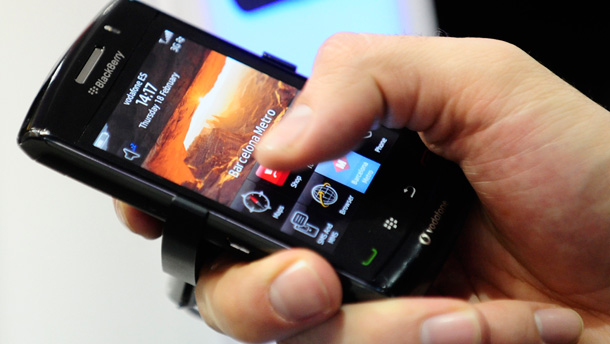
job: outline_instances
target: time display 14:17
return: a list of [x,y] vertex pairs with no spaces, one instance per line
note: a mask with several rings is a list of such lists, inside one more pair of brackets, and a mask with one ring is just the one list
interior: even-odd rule
[[155,97],[157,94],[158,89],[153,85],[149,82],[146,82],[141,92],[135,102],[137,104],[143,105],[147,107],[149,106],[150,101],[154,98],[155,98],[155,102],[160,103],[162,103],[164,99],[158,99],[159,96]]

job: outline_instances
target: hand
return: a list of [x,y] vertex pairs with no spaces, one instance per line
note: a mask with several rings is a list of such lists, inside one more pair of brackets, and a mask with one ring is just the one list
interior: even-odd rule
[[[257,159],[268,168],[293,169],[340,155],[354,146],[376,120],[390,127],[407,127],[418,132],[431,151],[459,163],[481,200],[467,225],[454,254],[435,284],[435,291],[444,298],[399,298],[339,307],[340,286],[328,263],[312,253],[302,249],[280,252],[253,263],[221,263],[204,271],[196,290],[202,314],[210,325],[241,340],[259,341],[283,338],[288,342],[347,343],[367,342],[448,343],[573,343],[581,334],[581,316],[584,321],[583,344],[610,341],[610,139],[610,114],[531,59],[520,50],[505,43],[490,40],[356,35],[344,34],[333,37],[321,48],[312,76],[287,117],[258,144]],[[143,215],[134,211],[126,219],[137,233],[144,230],[136,225]]]

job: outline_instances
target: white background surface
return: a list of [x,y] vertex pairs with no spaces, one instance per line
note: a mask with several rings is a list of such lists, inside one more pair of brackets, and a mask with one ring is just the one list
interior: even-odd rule
[[[31,161],[16,145],[16,134],[29,106],[47,74],[74,39],[107,2],[107,0],[30,0],[26,1],[3,1],[0,17],[0,33],[2,38],[0,61],[0,344],[36,343],[232,343],[208,328],[201,321],[176,309],[166,296],[167,279],[160,267],[160,241],[150,242],[129,233],[115,217],[110,198]],[[199,7],[194,1],[150,1],[192,22],[205,23],[208,27],[214,22],[210,16],[193,10]],[[293,52],[293,57],[303,58],[301,73],[307,73],[316,48],[304,49],[310,53]],[[414,33],[431,34],[435,26],[417,14],[418,20],[407,20],[410,26],[425,24]],[[408,6],[422,8],[424,18],[429,18],[429,9],[423,1],[408,1]],[[222,36],[239,44],[248,45],[249,39],[220,32]],[[295,60],[270,45],[268,51],[289,60]],[[261,53],[256,45],[247,48]],[[405,27],[402,32],[411,32],[412,27]],[[217,4],[229,0],[213,0]],[[349,3],[357,7],[358,0]],[[259,27],[252,20],[249,25]],[[314,38],[321,42],[322,36]]]

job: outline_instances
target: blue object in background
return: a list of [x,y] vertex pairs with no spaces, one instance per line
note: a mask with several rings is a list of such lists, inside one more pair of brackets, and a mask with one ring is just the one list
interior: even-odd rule
[[261,7],[248,11],[239,6],[236,0],[226,1],[209,0],[202,2],[202,10],[209,21],[209,25],[215,34],[237,45],[258,55],[266,52],[296,65],[299,73],[306,76],[310,75],[316,52],[322,43],[334,33],[347,31],[392,34],[412,34],[412,26],[404,12],[406,7],[404,0],[286,0],[270,2]]
[[248,11],[259,9],[259,8],[274,2],[278,1],[280,0],[235,0],[236,2],[243,10]]

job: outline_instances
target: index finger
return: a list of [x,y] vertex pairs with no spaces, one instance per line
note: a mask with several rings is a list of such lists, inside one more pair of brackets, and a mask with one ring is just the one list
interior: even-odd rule
[[535,95],[522,91],[529,86],[539,86],[541,75],[550,78],[551,73],[518,48],[507,43],[488,39],[466,39],[431,37],[388,36],[353,34],[340,34],[329,39],[319,51],[312,75],[286,117],[267,134],[257,146],[256,159],[267,168],[287,170],[302,168],[309,164],[331,159],[352,149],[377,121],[391,128],[406,128],[422,133],[424,140],[434,152],[457,163],[469,152],[453,144],[494,124],[502,117],[529,103]]

